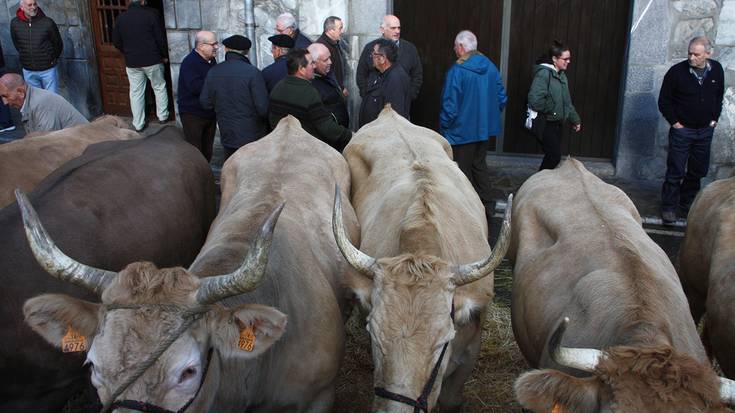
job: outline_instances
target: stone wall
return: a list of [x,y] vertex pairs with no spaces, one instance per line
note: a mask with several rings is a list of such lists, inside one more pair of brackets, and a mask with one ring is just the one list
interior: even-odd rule
[[[348,73],[348,86],[352,96],[359,96],[354,81],[354,73],[361,50],[365,44],[379,36],[379,26],[389,7],[389,0],[255,0],[256,39],[252,39],[257,45],[257,65],[261,69],[272,63],[273,59],[270,53],[271,45],[267,38],[275,33],[275,18],[280,14],[287,11],[292,13],[297,19],[300,30],[310,39],[315,40],[321,35],[323,22],[328,16],[333,15],[343,18],[345,25],[345,33],[343,37],[347,44],[349,52]],[[180,63],[193,46],[194,35],[197,30],[205,29],[215,31],[220,41],[233,34],[245,34],[244,7],[244,0],[165,0],[164,4],[166,25],[170,54],[172,76],[175,92]],[[353,114],[357,109],[358,99],[350,98]],[[219,61],[224,60],[224,50],[220,49]]]
[[[60,94],[68,100],[86,117],[90,119],[102,114],[102,105],[93,36],[92,32],[89,6],[87,0],[41,0],[39,4],[45,14],[54,20],[58,26],[64,45],[63,53],[58,66],[60,86]],[[6,69],[10,71],[21,72],[18,53],[12,43],[10,32],[10,22],[15,15],[19,2],[18,0],[0,0],[0,36],[0,40],[6,63]]]
[[627,73],[617,155],[616,172],[619,177],[662,180],[666,167],[669,125],[658,111],[657,100],[664,75],[672,65],[686,58],[688,43],[691,38],[700,35],[708,35],[716,47],[712,57],[721,63],[725,71],[726,90],[723,111],[714,135],[712,147],[712,160],[708,180],[727,177],[735,165],[735,0],[634,0]]

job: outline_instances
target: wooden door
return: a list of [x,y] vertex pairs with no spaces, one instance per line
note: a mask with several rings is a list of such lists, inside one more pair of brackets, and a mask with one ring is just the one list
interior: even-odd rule
[[89,0],[91,9],[92,23],[94,34],[104,112],[110,114],[130,116],[131,112],[129,101],[129,87],[123,55],[113,46],[112,39],[113,28],[118,15],[127,9],[128,0]]
[[572,101],[582,120],[582,133],[572,133],[566,124],[562,140],[562,153],[585,157],[602,158],[611,158],[613,153],[618,115],[618,110],[625,53],[629,24],[630,0],[512,0],[508,85],[509,102],[506,110],[503,151],[518,153],[541,153],[540,147],[533,138],[524,131],[521,126],[529,87],[532,79],[532,65],[555,38],[570,46],[571,61],[567,71]]
[[439,0],[394,0],[394,14],[401,20],[401,37],[415,44],[423,65],[423,84],[418,98],[413,101],[411,111],[411,122],[438,131],[441,93],[446,73],[456,59],[453,49],[454,39],[458,32],[465,29],[473,32],[478,37],[478,49],[492,60],[500,68],[500,51],[502,27],[502,16],[503,0],[457,0],[453,1]]

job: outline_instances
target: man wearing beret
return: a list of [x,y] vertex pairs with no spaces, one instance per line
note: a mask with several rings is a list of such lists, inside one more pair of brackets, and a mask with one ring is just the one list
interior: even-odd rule
[[225,61],[209,70],[200,95],[200,104],[205,109],[214,109],[220,131],[221,140],[225,153],[225,159],[232,155],[239,147],[259,139],[267,133],[266,116],[268,112],[268,93],[260,71],[251,64],[247,56],[251,46],[251,40],[238,34],[225,39],[222,44],[225,48]]
[[267,38],[272,44],[271,52],[275,60],[272,64],[263,69],[262,74],[266,84],[269,94],[278,82],[287,76],[286,55],[290,49],[294,48],[294,40],[289,36],[285,34],[278,34]]
[[312,86],[311,81],[314,77],[315,64],[307,50],[295,48],[285,56],[289,75],[276,85],[270,95],[269,118],[270,125],[273,129],[284,116],[291,115],[296,117],[307,132],[331,146],[337,151],[341,151],[351,139],[351,131],[338,124],[336,120],[323,104],[318,91]]

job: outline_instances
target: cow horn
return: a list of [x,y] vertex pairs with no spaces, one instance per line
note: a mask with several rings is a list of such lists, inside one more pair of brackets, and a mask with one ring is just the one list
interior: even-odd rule
[[564,333],[569,322],[569,318],[565,317],[552,335],[549,341],[549,353],[552,359],[558,364],[564,366],[569,367],[588,372],[594,372],[597,365],[602,355],[602,351],[596,349],[578,348],[568,348],[560,346],[561,340]]
[[340,193],[340,188],[338,184],[335,187],[335,194],[332,221],[332,227],[336,242],[342,254],[351,266],[366,276],[372,279],[374,275],[376,259],[362,252],[352,244],[347,235],[344,227]]
[[257,237],[252,243],[247,255],[240,267],[230,274],[209,277],[202,279],[196,297],[197,302],[204,305],[214,303],[226,298],[251,291],[258,287],[263,280],[269,256],[269,252],[272,242],[275,225],[286,203],[282,202],[273,210],[262,225]]
[[513,195],[511,194],[508,198],[504,219],[499,236],[499,238],[494,247],[490,256],[477,262],[458,266],[454,272],[453,279],[453,283],[458,287],[478,280],[488,275],[499,265],[506,253],[511,240],[511,225],[512,203]]
[[721,384],[720,391],[721,400],[722,400],[729,405],[735,405],[735,381],[722,377],[719,378]]
[[40,266],[51,275],[57,278],[86,288],[100,295],[116,276],[115,272],[98,269],[78,262],[64,254],[55,244],[44,228],[35,210],[25,194],[20,189],[16,189],[15,194],[22,216],[25,232],[31,249]]

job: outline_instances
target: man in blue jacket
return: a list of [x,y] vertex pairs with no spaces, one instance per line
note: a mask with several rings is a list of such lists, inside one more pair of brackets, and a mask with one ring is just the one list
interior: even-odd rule
[[198,101],[207,75],[210,69],[216,65],[216,55],[219,47],[215,33],[208,31],[199,31],[195,37],[195,49],[185,57],[180,67],[178,85],[177,102],[184,133],[186,140],[200,151],[209,162],[212,156],[213,142],[216,131],[216,117],[213,109],[204,109]]
[[507,98],[499,71],[491,61],[477,50],[477,38],[471,31],[462,31],[455,37],[454,50],[458,60],[448,71],[442,94],[440,117],[440,132],[452,146],[454,159],[462,171],[468,178],[486,207],[486,212],[492,212],[489,204],[491,200],[488,168],[485,159],[490,136],[497,136],[500,131],[500,113],[505,106]]

